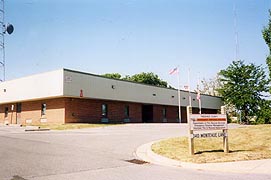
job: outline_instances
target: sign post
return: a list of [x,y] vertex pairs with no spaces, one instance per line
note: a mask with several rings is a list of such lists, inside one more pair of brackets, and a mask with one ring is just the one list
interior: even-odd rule
[[[225,153],[229,153],[228,137],[228,134],[227,129],[223,129],[223,133],[227,135],[223,137],[223,145],[224,151]],[[226,111],[225,106],[221,106],[221,114],[222,114],[226,115]]]
[[[227,123],[227,119],[225,110],[225,106],[221,107],[221,114],[192,114],[192,107],[188,106],[187,109],[187,115],[189,126],[189,132],[188,136],[189,142],[189,151],[190,155],[194,155],[194,138],[200,138],[219,137],[223,137],[223,148],[225,153],[229,153],[228,136],[227,128],[228,129]],[[222,130],[222,132],[220,131],[218,130]]]
[[189,138],[188,136],[189,141],[188,139],[189,145],[189,153],[190,155],[194,155],[194,144],[193,129],[191,127],[191,121],[190,123],[191,119],[190,117],[192,114],[192,108],[191,106],[187,106],[187,116],[189,127],[189,131],[188,129],[189,133]]

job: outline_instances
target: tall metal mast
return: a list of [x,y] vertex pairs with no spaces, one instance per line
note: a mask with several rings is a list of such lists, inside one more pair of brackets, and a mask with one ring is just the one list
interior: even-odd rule
[[1,75],[0,73],[0,82],[5,81],[5,41],[4,43],[5,39],[4,37],[5,31],[5,24],[4,22],[5,18],[4,13],[5,15],[4,6],[4,0],[0,0],[0,27],[1,25],[0,30],[0,69],[1,67],[0,71]]
[[235,38],[235,61],[239,60],[239,39],[238,35],[237,22],[237,14],[236,5],[234,5],[234,24]]
[[5,33],[12,34],[14,30],[14,28],[12,24],[5,24],[5,9],[4,0],[0,0],[0,82],[2,82],[6,80],[6,75],[5,58]]

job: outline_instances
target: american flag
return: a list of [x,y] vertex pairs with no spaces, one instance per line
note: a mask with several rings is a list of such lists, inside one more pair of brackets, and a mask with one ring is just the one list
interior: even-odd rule
[[178,72],[178,68],[176,66],[175,68],[170,70],[169,73],[171,75],[176,74]]

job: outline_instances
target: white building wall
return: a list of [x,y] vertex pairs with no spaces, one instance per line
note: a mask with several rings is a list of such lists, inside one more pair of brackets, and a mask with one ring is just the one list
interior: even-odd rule
[[[123,101],[150,104],[173,105],[178,107],[178,97],[177,90],[158,87],[124,81],[106,78],[94,75],[70,70],[62,69],[21,78],[9,81],[1,82],[0,85],[0,104],[33,100],[57,97],[80,97],[81,92],[84,98],[101,99]],[[202,108],[219,109],[222,104],[221,98],[203,95],[201,94]],[[181,106],[189,106],[189,94],[185,91],[181,91]],[[198,107],[198,102],[196,98],[196,93],[191,93],[192,107]]]
[[48,72],[30,76],[17,79],[3,82],[0,82],[0,104],[30,100],[48,98],[52,97],[63,96],[63,69],[55,71],[49,72]]

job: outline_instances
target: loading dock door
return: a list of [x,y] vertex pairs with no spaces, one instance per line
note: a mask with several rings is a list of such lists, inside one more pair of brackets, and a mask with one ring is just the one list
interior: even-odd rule
[[142,105],[142,121],[145,123],[149,123],[153,122],[153,105]]

